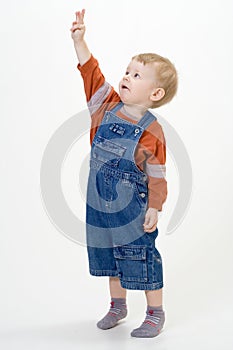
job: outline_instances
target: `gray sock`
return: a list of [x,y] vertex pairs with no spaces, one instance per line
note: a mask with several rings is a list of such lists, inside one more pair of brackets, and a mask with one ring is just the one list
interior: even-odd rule
[[119,320],[120,320],[126,317],[127,313],[126,303],[126,299],[124,298],[112,298],[111,301],[111,306],[109,312],[97,323],[97,327],[104,330],[109,329],[115,326]]
[[132,337],[149,338],[157,336],[160,332],[164,324],[165,320],[165,315],[162,306],[154,307],[152,307],[148,306],[147,309],[146,313],[146,317],[144,321],[140,327],[132,331],[131,334]]

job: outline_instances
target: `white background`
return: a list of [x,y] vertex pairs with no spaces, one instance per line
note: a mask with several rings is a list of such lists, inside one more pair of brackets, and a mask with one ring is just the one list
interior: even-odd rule
[[[232,134],[232,31],[232,19],[233,7],[231,0],[208,0],[204,1],[166,0],[158,2],[150,0],[86,1],[54,1],[11,0],[1,2],[1,64],[0,68],[1,104],[1,154],[0,287],[0,346],[4,349],[80,349],[84,348],[108,349],[136,349],[143,346],[160,349],[232,349],[232,254]],[[69,29],[74,19],[74,11],[86,8],[87,41],[93,54],[97,57],[108,81],[117,89],[118,83],[131,57],[138,52],[153,51],[167,57],[175,64],[179,74],[179,92],[171,103],[157,110],[176,130],[185,145],[192,163],[194,182],[192,202],[183,222],[172,235],[168,235],[161,229],[158,244],[164,263],[164,306],[167,318],[164,330],[159,337],[150,340],[129,338],[130,331],[142,322],[145,312],[145,299],[142,291],[129,291],[129,317],[113,330],[102,332],[96,328],[95,323],[107,310],[109,305],[108,280],[89,276],[86,252],[85,248],[69,240],[54,227],[44,210],[40,194],[40,166],[44,150],[50,138],[58,127],[72,116],[86,108],[82,81],[76,67],[77,61]],[[168,155],[168,178],[170,189],[168,202],[172,198],[177,182],[170,159]],[[161,220],[167,220],[165,210]]]

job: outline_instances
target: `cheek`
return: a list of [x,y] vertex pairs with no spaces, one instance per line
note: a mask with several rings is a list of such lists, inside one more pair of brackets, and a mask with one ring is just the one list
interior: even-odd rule
[[135,91],[142,96],[142,95],[146,95],[148,92],[148,86],[147,86],[144,84],[138,84],[136,87]]

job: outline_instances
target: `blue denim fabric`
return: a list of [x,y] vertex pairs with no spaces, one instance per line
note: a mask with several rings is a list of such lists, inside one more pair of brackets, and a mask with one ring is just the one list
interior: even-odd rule
[[156,118],[153,114],[148,111],[136,125],[118,117],[115,113],[123,104],[119,103],[114,109],[106,112],[94,138],[91,151],[90,168],[87,191],[86,222],[86,235],[90,274],[97,276],[115,276],[120,278],[122,287],[127,289],[150,290],[163,288],[162,260],[160,254],[155,247],[155,240],[158,234],[158,228],[152,233],[145,233],[143,229],[145,214],[147,209],[148,193],[147,176],[135,164],[134,155],[136,147],[143,132]]

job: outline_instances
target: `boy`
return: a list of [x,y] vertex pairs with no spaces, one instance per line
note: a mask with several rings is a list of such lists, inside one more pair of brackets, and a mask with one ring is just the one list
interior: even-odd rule
[[159,252],[155,247],[155,240],[158,234],[157,224],[158,218],[158,211],[161,211],[167,195],[167,185],[165,177],[166,146],[162,128],[157,119],[148,109],[158,107],[170,101],[176,93],[177,87],[177,72],[172,63],[167,59],[155,54],[141,54],[133,57],[119,85],[119,94],[105,80],[97,61],[90,52],[84,38],[85,31],[84,18],[85,10],[76,12],[76,21],[72,23],[71,34],[79,63],[77,67],[81,73],[83,79],[88,106],[92,117],[90,137],[91,147],[90,171],[88,180],[86,218],[87,222],[87,245],[90,273],[96,276],[109,276],[109,284],[111,299],[111,306],[109,312],[96,325],[101,329],[109,329],[113,327],[127,315],[126,301],[126,289],[144,290],[147,301],[146,317],[141,326],[130,333],[132,337],[154,337],[158,335],[164,325],[165,317],[162,305],[162,289],[163,285],[162,260]]

